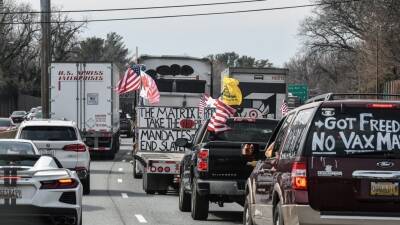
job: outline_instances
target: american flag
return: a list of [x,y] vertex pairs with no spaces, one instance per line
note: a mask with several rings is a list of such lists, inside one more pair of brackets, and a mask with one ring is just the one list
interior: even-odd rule
[[282,116],[286,116],[288,114],[289,110],[288,106],[285,100],[283,100],[283,102],[280,108],[280,110],[282,114]]
[[133,67],[128,68],[123,77],[118,83],[116,88],[116,92],[121,95],[122,94],[128,93],[134,91],[139,90],[139,89],[141,85],[140,78],[139,73],[140,75],[140,67],[137,65],[131,66]]
[[140,74],[141,79],[142,87],[140,94],[140,96],[148,100],[150,104],[154,104],[159,102],[160,100],[160,94],[157,86],[155,82],[152,77],[143,71],[141,71],[141,76]]
[[216,100],[211,97],[211,96],[207,94],[203,94],[201,98],[200,99],[199,105],[198,106],[199,108],[199,112],[202,116],[204,113],[204,109],[207,107],[215,107],[215,104]]
[[228,105],[227,105],[219,99],[217,99],[215,104],[216,108],[216,111],[211,118],[209,123],[207,129],[212,132],[217,133],[229,130],[230,129],[226,124],[227,119],[230,117],[234,116],[235,112],[236,114],[236,109],[233,108]]

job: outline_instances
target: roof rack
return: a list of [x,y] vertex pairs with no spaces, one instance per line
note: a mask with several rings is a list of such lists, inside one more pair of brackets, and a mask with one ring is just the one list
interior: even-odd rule
[[307,100],[306,103],[309,103],[323,101],[327,101],[345,99],[371,99],[392,100],[400,100],[400,94],[394,94],[374,93],[327,93],[325,94],[319,95],[314,97]]

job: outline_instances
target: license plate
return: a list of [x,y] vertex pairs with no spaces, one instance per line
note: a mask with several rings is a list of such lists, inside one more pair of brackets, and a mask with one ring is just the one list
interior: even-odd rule
[[371,182],[371,192],[370,192],[372,196],[399,196],[399,183],[387,182]]
[[55,154],[55,150],[40,150],[40,154],[43,155],[49,155],[54,156]]
[[0,189],[0,199],[21,199],[22,197],[22,191],[18,189],[12,188],[9,188],[5,189]]

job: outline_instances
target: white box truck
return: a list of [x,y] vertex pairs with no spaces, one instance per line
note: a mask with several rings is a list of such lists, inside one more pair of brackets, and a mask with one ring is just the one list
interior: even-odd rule
[[50,94],[50,117],[53,119],[62,119],[75,121],[89,149],[91,154],[99,154],[107,156],[109,158],[113,158],[119,149],[119,97],[114,88],[118,81],[121,73],[113,63],[79,63],[51,63]]
[[199,115],[198,108],[199,101],[203,93],[210,93],[212,82],[212,66],[210,60],[183,56],[143,56],[139,58],[139,63],[146,65],[146,72],[154,78],[160,92],[160,102],[156,105],[149,105],[144,101],[140,100],[136,107],[135,126],[135,138],[133,154],[135,159],[133,161],[133,177],[138,178],[143,177],[143,188],[147,194],[152,194],[156,192],[163,194],[166,193],[170,186],[177,188],[179,179],[180,169],[180,163],[183,157],[184,149],[179,147],[175,146],[175,139],[183,137],[192,139],[202,120]]

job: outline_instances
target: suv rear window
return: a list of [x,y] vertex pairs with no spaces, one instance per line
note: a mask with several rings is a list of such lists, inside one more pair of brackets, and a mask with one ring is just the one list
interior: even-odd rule
[[73,141],[77,140],[77,136],[73,127],[51,126],[29,126],[22,129],[20,137],[22,139],[24,139],[36,141]]
[[212,132],[208,132],[207,140],[212,141],[224,141],[245,142],[268,142],[269,139],[278,123],[278,121],[266,120],[242,121],[236,121],[228,120],[227,125],[232,129],[216,134]]
[[317,112],[312,124],[307,140],[306,148],[308,151],[307,155],[332,155],[336,156],[363,155],[393,153],[400,153],[400,109],[385,109],[361,107],[345,107],[342,109],[341,108],[320,108]]

